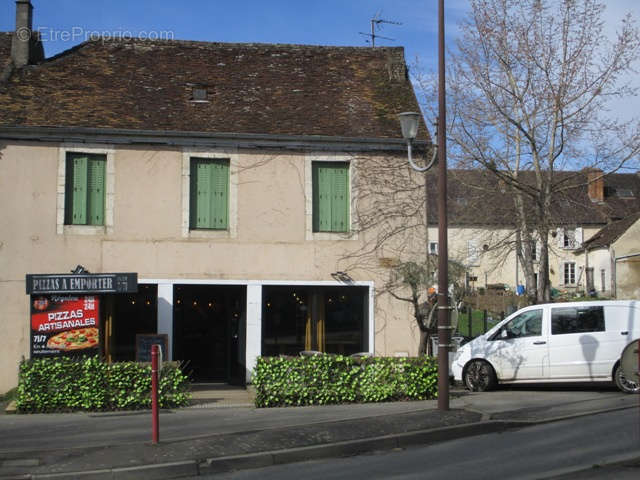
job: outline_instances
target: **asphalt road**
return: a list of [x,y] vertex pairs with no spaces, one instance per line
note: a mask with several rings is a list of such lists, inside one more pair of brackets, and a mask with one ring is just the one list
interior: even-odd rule
[[[199,478],[236,479],[320,479],[325,480],[351,478],[384,479],[449,479],[453,478],[476,479],[511,479],[544,478],[561,475],[568,470],[578,467],[588,468],[618,458],[622,455],[640,454],[640,413],[634,409],[627,409],[509,431],[499,434],[491,434],[461,439],[429,446],[378,454],[284,465]],[[640,467],[618,471],[611,477],[612,469],[593,469],[587,478],[640,478]],[[574,475],[562,478],[583,478]]]

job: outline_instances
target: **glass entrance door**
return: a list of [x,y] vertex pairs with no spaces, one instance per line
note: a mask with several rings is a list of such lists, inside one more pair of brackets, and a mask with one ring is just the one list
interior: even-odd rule
[[242,382],[244,378],[244,331],[246,295],[246,288],[241,286],[197,285],[174,285],[174,309],[173,313],[174,335],[174,359],[186,362],[185,370],[195,382]]

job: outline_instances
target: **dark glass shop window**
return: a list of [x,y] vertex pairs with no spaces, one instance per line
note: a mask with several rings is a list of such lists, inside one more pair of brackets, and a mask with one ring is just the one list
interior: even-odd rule
[[273,286],[263,288],[262,352],[263,356],[297,355],[304,350],[308,350],[347,355],[367,350],[366,341],[367,297],[368,288],[358,287]]
[[263,295],[262,356],[298,355],[300,351],[309,349],[310,327],[308,297],[306,290],[287,287],[264,287]]
[[157,285],[149,285],[139,284],[137,293],[114,295],[114,306],[111,345],[111,352],[113,361],[134,361],[136,357],[136,334],[142,334],[157,333]]

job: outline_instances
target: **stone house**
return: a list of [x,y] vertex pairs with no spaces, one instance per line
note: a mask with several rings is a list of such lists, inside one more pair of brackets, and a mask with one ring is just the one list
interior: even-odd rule
[[[412,328],[408,306],[378,292],[387,275],[352,266],[346,271],[342,260],[362,248],[371,232],[358,229],[358,209],[369,201],[359,195],[359,175],[372,162],[392,162],[411,183],[396,113],[419,110],[401,48],[364,48],[125,39],[93,39],[47,59],[35,32],[26,39],[11,32],[0,34],[0,319],[7,342],[0,352],[0,393],[16,385],[18,361],[36,352],[52,351],[48,335],[33,335],[34,318],[60,300],[51,289],[25,295],[25,275],[49,275],[49,286],[79,265],[78,275],[137,273],[137,291],[82,291],[75,298],[91,293],[100,306],[95,325],[99,332],[99,353],[112,361],[135,359],[138,335],[162,334],[167,342],[166,358],[186,361],[195,380],[244,383],[258,355],[296,354],[303,349],[348,354],[367,352],[388,355],[415,355],[419,333]],[[32,6],[29,0],[17,0],[17,31],[32,31]],[[429,146],[428,133],[422,129],[416,148]]]

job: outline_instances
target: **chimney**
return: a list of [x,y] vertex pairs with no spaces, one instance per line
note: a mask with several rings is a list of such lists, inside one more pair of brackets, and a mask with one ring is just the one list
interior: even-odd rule
[[595,168],[586,169],[588,184],[588,195],[590,200],[595,203],[600,203],[604,202],[604,182],[603,171],[599,169]]
[[44,58],[44,51],[37,32],[34,33],[32,29],[32,15],[33,7],[30,0],[16,0],[16,24],[12,39],[11,56],[15,67],[19,68],[28,64],[37,62]]

